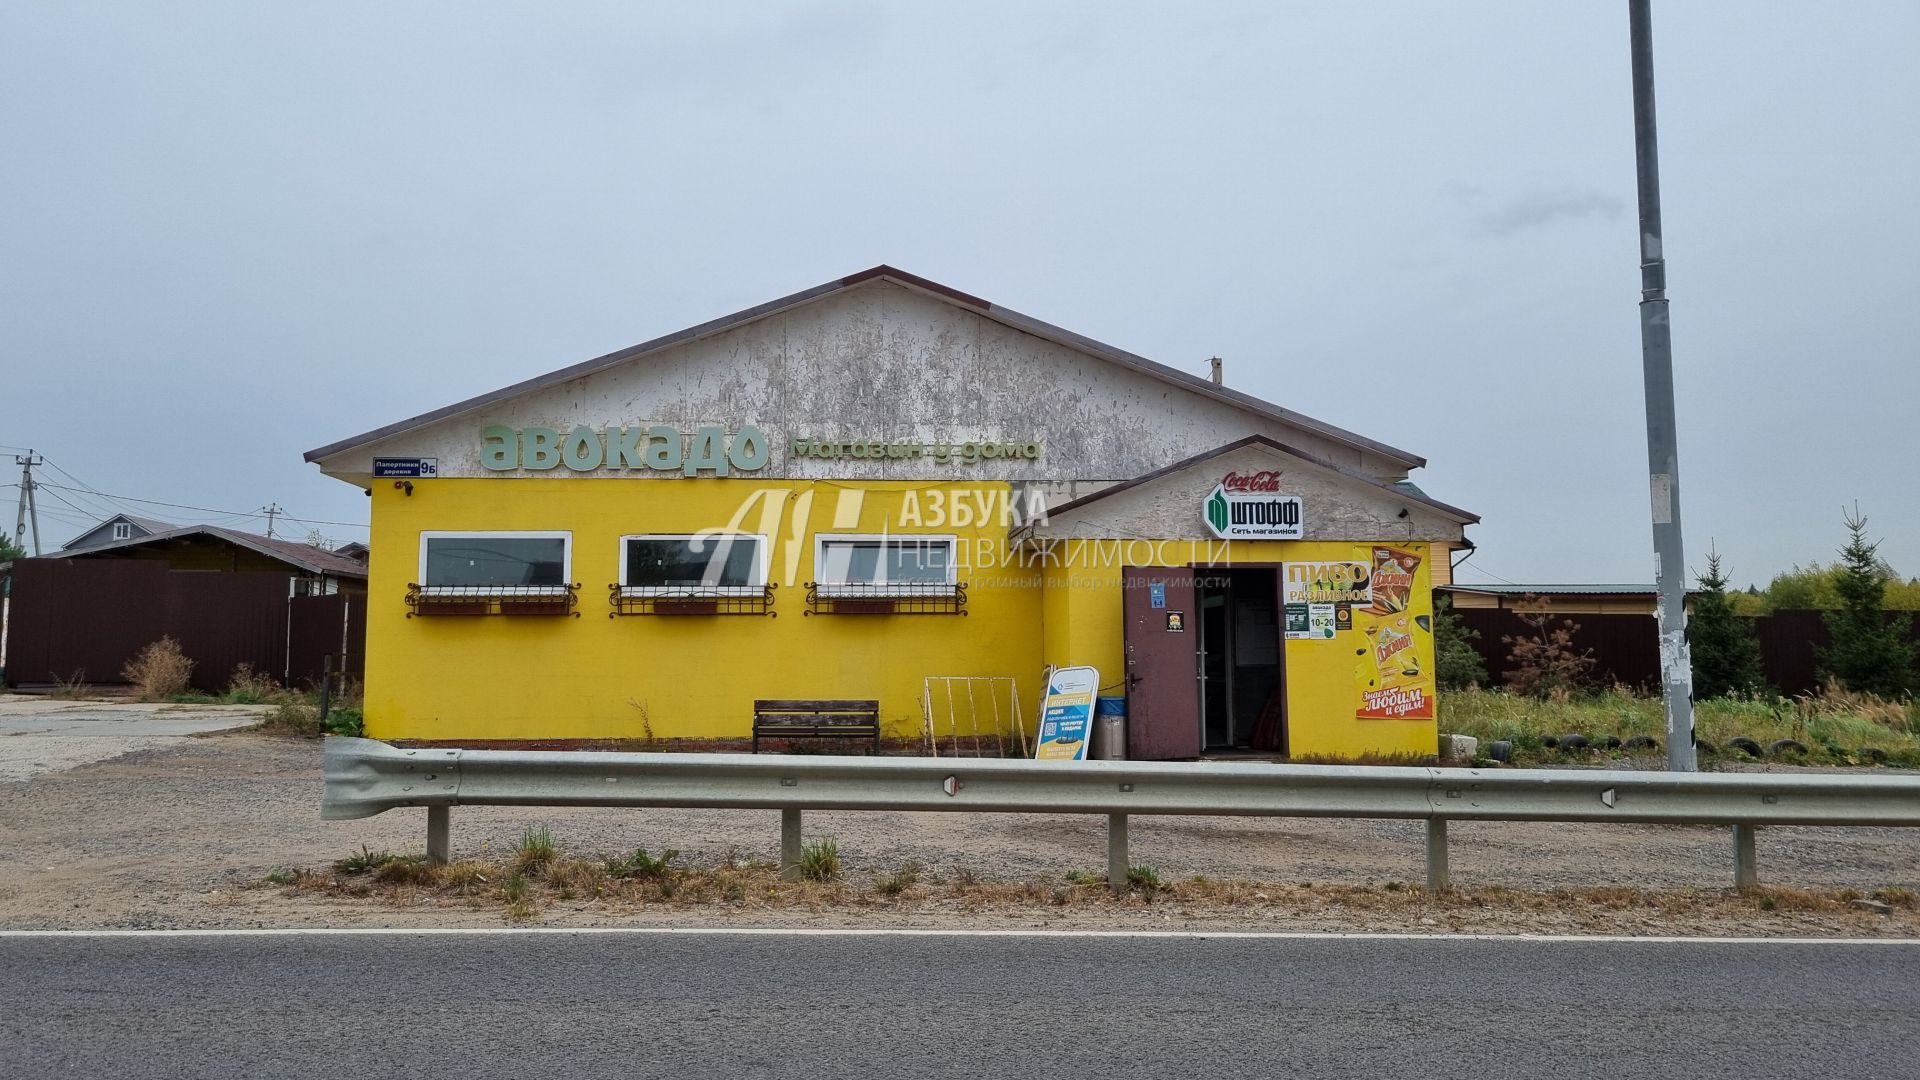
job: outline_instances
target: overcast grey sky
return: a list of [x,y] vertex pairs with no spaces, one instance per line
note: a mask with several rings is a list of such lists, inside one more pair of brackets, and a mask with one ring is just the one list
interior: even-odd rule
[[[33,447],[99,491],[234,512],[276,503],[308,521],[365,522],[366,499],[299,460],[315,446],[885,261],[1196,374],[1218,353],[1232,385],[1430,458],[1416,478],[1433,496],[1482,513],[1472,567],[1511,581],[1650,581],[1626,4],[1614,0],[1484,3],[891,4],[3,3],[0,20],[0,445]],[[1715,540],[1741,584],[1834,551],[1842,504],[1857,498],[1897,569],[1920,574],[1920,498],[1912,475],[1920,332],[1920,4],[1654,1],[1686,536],[1693,566]],[[103,501],[55,488],[42,503],[49,543],[66,540]],[[149,505],[151,516],[184,522],[210,515]]]

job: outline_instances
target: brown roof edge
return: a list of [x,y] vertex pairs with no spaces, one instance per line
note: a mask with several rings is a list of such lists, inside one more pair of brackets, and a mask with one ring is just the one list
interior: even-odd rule
[[936,294],[964,305],[987,311],[996,307],[991,302],[928,279],[911,274],[885,264],[842,278],[841,286],[851,287],[873,280],[885,278],[929,292]]
[[1478,524],[1482,519],[1477,515],[1426,496],[1348,469],[1310,452],[1282,443],[1267,436],[1255,434],[1189,457],[1153,471],[1048,509],[1049,516],[1081,507],[1101,499],[1151,482],[1160,478],[1245,447],[1259,445],[1300,459],[1310,464],[1461,520],[1465,524]]
[[1162,364],[882,263],[872,268],[685,329],[307,451],[303,460],[312,462],[422,426],[470,412],[502,400],[576,379],[646,354],[730,330],[839,291],[883,279],[945,299],[1015,329],[1070,347],[1216,400],[1299,427],[1414,469],[1426,465],[1424,458]]
[[71,552],[55,552],[48,557],[83,558],[107,552],[203,535],[240,546],[307,572],[362,579],[369,575],[365,564],[293,541],[285,541],[217,526],[191,525],[119,541],[114,541]]

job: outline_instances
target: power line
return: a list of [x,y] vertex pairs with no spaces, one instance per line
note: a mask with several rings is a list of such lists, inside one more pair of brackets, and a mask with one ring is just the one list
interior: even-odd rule
[[102,500],[101,505],[107,508],[111,513],[123,513],[130,512],[131,508],[115,504],[110,498],[93,491],[88,483],[49,459],[45,462],[49,468],[70,480],[74,484],[79,486],[79,490],[95,496]]
[[[187,510],[203,513],[251,518],[263,517],[263,511],[234,511],[125,496],[110,495],[87,488],[77,488],[60,485],[42,484],[36,486],[57,487],[61,490],[74,491],[122,501]],[[366,529],[369,525],[362,523],[327,521],[312,519],[295,519],[306,521],[311,524],[317,524]]]

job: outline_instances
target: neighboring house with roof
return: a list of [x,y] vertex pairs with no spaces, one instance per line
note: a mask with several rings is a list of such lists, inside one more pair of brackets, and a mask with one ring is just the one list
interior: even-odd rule
[[121,513],[100,521],[65,544],[60,551],[64,553],[71,553],[113,542],[132,540],[174,529],[175,525],[154,519]]
[[328,663],[357,676],[364,651],[366,564],[309,545],[217,526],[176,526],[44,556],[14,560],[8,568],[10,595],[0,654],[6,686],[32,688],[67,682],[110,684],[122,681],[127,661],[161,637],[172,637],[193,661],[192,687],[213,693],[225,688],[239,666],[292,685],[315,681]]
[[364,591],[367,571],[364,562],[299,541],[286,540],[212,525],[173,526],[150,534],[102,543],[79,551],[63,550],[50,558],[141,559],[162,561],[175,570],[256,571],[295,571],[305,593],[328,594],[338,591]]
[[[1621,614],[1655,616],[1658,595],[1657,588],[1651,584],[1464,584],[1455,582],[1437,590],[1449,596],[1455,610],[1499,610],[1523,612],[1551,611],[1557,614]],[[1693,593],[1689,592],[1687,601],[1690,609]]]

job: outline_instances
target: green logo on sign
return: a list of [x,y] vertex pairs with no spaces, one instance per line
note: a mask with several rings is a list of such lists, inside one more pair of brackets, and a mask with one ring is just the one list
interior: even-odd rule
[[1204,506],[1206,519],[1216,533],[1225,534],[1229,524],[1229,512],[1228,501],[1224,493],[1220,488],[1216,488],[1206,500]]

